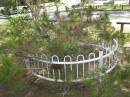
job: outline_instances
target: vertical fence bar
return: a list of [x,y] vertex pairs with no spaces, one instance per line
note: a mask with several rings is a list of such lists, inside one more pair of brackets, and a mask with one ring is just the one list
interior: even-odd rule
[[[83,61],[85,60],[84,55],[78,55],[77,57],[77,61],[80,61],[80,57],[81,57]],[[82,76],[84,79],[84,63],[82,63],[82,67],[83,65],[82,69],[83,71],[82,72]],[[79,70],[78,71],[79,67],[78,69],[79,64],[77,64],[77,80],[79,77],[78,76],[79,72],[78,74]],[[81,65],[81,64],[80,63],[80,65]]]
[[79,73],[78,68],[78,63],[77,66],[77,80],[78,78],[78,71]]
[[[105,50],[105,54],[108,54],[109,53],[109,49],[107,47]],[[105,58],[105,62],[107,65],[108,61],[108,57]]]
[[[40,59],[43,60],[48,60],[46,55],[44,54],[42,55],[41,55]],[[46,67],[43,65],[46,63],[42,62],[41,63],[42,66],[40,67],[42,68]]]
[[99,93],[102,93],[103,89],[102,90],[103,86],[103,82],[102,84],[103,81],[102,76],[103,64],[103,51],[101,49],[99,52],[99,76],[98,74],[99,78],[98,77],[99,85]]
[[102,71],[103,65],[103,51],[100,50],[99,53],[99,59],[100,57],[99,62],[99,69],[101,69]]
[[[65,77],[65,82],[66,80],[66,75],[67,77],[66,73],[67,69],[66,71],[66,65],[70,65],[71,73],[71,80],[72,78],[72,64],[64,64]],[[64,62],[66,62],[66,59],[69,58],[69,61],[67,62],[72,62],[72,60],[71,56],[68,55],[64,57]]]
[[47,66],[48,78],[50,77],[49,65],[47,62],[47,65],[45,66]]
[[84,66],[84,62],[83,65],[83,79],[84,77],[84,73],[85,71]]
[[61,77],[60,70],[58,70],[59,76],[59,80],[61,80],[60,75]]
[[55,80],[55,72],[53,68],[53,77]]
[[[46,64],[47,74],[48,79],[50,77],[49,64],[48,63],[44,63]],[[42,56],[43,61],[44,59],[47,60],[48,60],[47,56],[44,54]],[[42,61],[42,66],[44,64]],[[43,67],[44,69],[44,66]]]
[[37,65],[36,67],[35,57],[36,58],[34,54],[34,58],[32,58],[33,65],[34,69],[34,73],[36,73],[36,69]]
[[65,80],[66,82],[66,64],[64,64],[64,70]]
[[30,59],[26,59],[24,60],[25,62],[27,70],[28,68],[29,73],[33,73],[33,70],[31,64]]
[[111,58],[112,62],[112,66],[115,64],[116,60],[114,56],[115,55],[116,55],[114,51],[113,52],[114,48],[114,44],[112,47],[112,57],[111,55],[112,59]]
[[[43,62],[40,62],[41,64],[40,68],[42,68],[40,69],[44,68],[44,66]],[[43,58],[42,54],[40,57],[41,61]]]
[[[111,60],[112,54],[108,56],[109,60],[109,61],[108,64],[109,62],[108,66],[109,68],[107,69],[111,68]],[[113,50],[109,49],[109,53],[113,52],[111,51]]]
[[[89,68],[91,72],[93,69],[95,73],[95,61],[94,59],[93,64],[92,70],[91,68],[91,64],[92,62],[89,62]],[[90,59],[95,58],[95,53],[90,53],[88,59],[89,57],[89,61]],[[92,58],[91,57],[92,55]]]
[[26,65],[26,67],[29,71],[30,67],[30,64],[29,59],[25,59],[24,61]]
[[88,63],[89,67],[88,72],[89,75],[91,72],[91,66],[89,65],[91,65],[89,61]]
[[[37,59],[36,65],[36,69],[39,70],[39,61]],[[35,58],[38,59],[39,58],[37,53],[36,55],[35,53]]]
[[[59,62],[59,57],[57,55],[53,55],[51,59],[53,63],[54,62]],[[55,65],[57,65],[56,63]],[[54,71],[53,70],[53,72],[54,72]],[[55,76],[56,78],[56,75]]]

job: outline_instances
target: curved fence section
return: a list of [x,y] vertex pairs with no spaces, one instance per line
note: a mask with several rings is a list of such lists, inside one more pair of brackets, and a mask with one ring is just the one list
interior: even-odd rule
[[33,55],[29,55],[25,60],[26,67],[28,70],[30,72],[35,76],[40,79],[44,79],[44,80],[62,82],[68,81],[77,82],[86,79],[94,78],[98,76],[99,73],[108,73],[112,71],[115,67],[117,63],[116,60],[116,52],[118,48],[118,44],[117,40],[113,40],[113,44],[112,47],[106,47],[103,45],[96,45],[96,47],[100,47],[103,49],[99,49],[98,53],[89,53],[89,54],[86,60],[85,55],[78,55],[75,60],[73,57],[72,57],[68,55],[63,58],[63,61],[60,61],[60,59],[57,55],[53,55],[49,61],[49,58],[45,55],[37,55],[39,54]]

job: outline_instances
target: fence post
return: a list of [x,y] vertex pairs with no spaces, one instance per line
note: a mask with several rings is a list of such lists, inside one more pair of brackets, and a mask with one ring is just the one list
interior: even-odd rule
[[99,84],[98,89],[98,96],[100,97],[102,95],[103,91],[103,80],[102,76],[103,66],[103,51],[101,49],[99,52],[99,73],[98,77],[99,75],[98,80]]
[[99,82],[102,83],[102,77],[103,65],[103,51],[101,49],[99,52]]

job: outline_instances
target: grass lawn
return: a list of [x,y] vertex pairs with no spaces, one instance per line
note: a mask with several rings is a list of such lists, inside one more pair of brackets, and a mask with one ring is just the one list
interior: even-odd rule
[[124,6],[118,5],[120,6],[95,6],[95,9],[98,10],[129,10],[130,8],[130,6],[128,5],[122,5]]

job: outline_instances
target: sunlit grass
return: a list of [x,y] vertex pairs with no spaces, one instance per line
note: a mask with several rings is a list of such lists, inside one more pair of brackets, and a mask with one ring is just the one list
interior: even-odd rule
[[96,8],[99,10],[129,10],[130,8],[130,6],[128,5],[120,6],[122,5],[118,6],[114,6],[110,5],[112,6],[97,6]]

